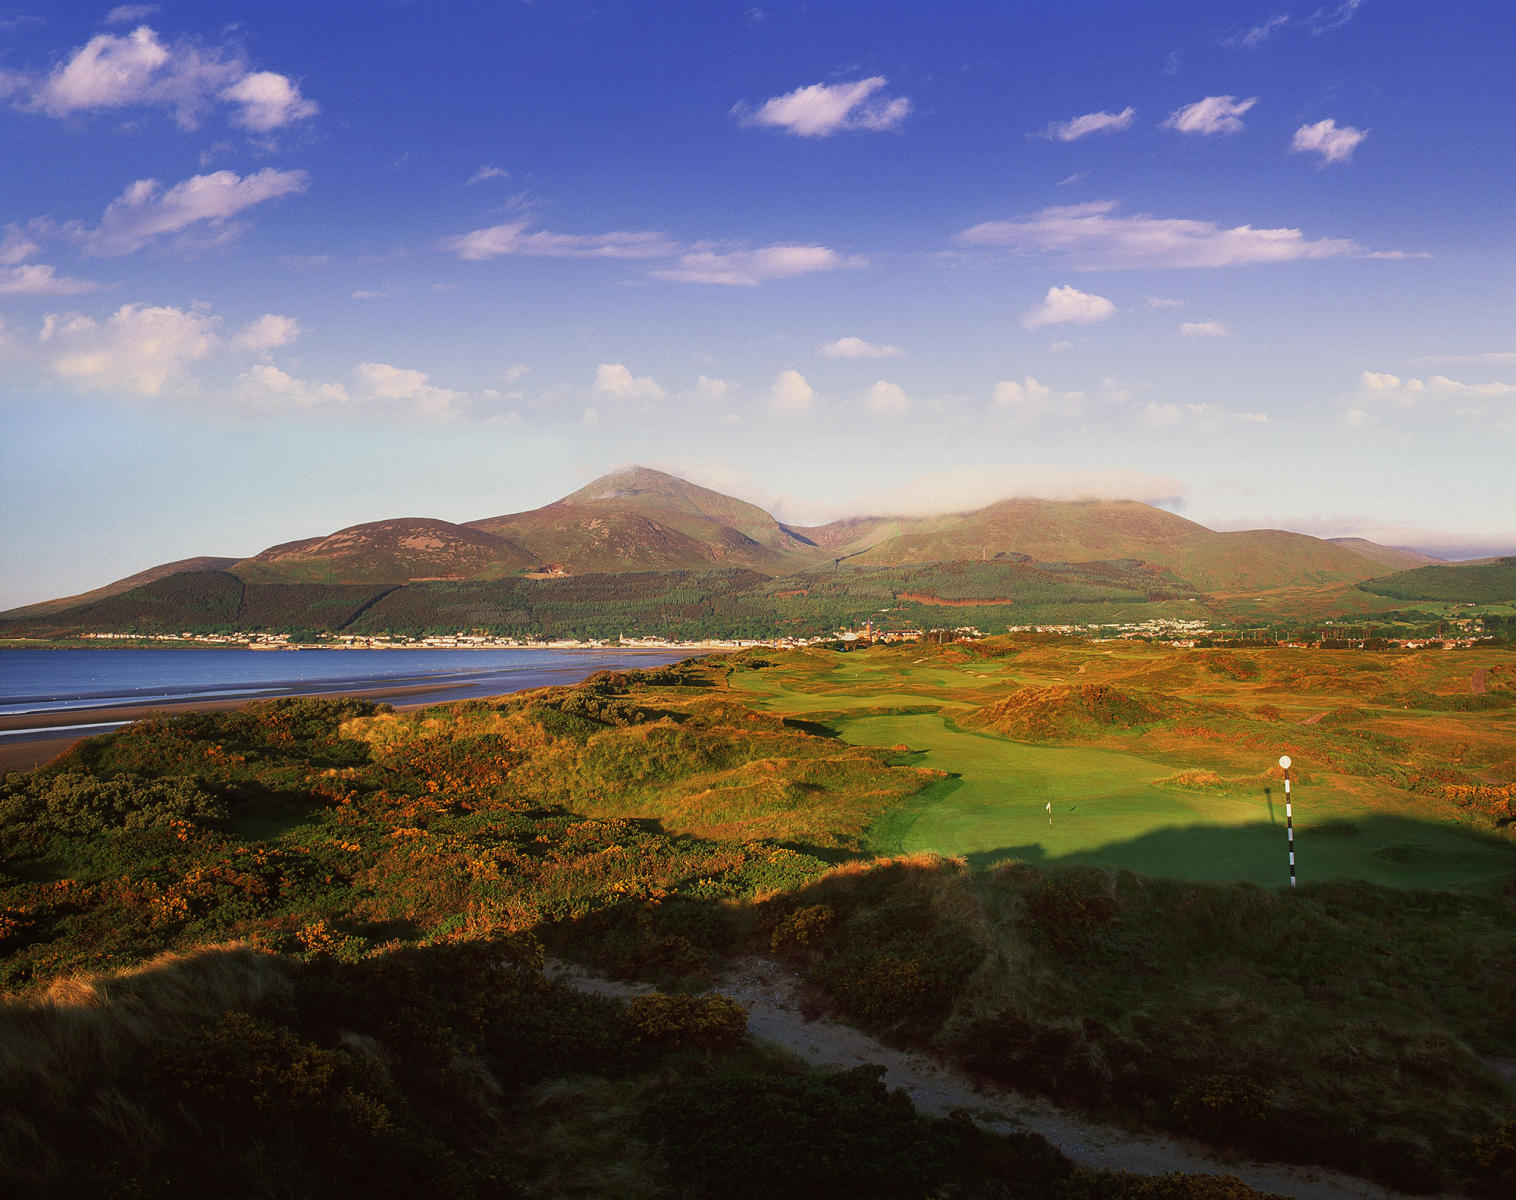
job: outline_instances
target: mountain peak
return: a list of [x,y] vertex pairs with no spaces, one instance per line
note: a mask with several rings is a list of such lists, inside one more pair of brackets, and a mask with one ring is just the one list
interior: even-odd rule
[[639,495],[654,495],[672,497],[683,497],[694,491],[705,491],[681,478],[644,466],[632,465],[601,476],[564,498],[564,502],[575,503],[613,499]]

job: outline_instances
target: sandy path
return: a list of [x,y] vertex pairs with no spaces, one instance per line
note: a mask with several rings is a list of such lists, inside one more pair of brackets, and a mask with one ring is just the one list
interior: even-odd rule
[[[887,1086],[904,1089],[921,1111],[938,1117],[962,1108],[984,1127],[1000,1132],[1029,1131],[1042,1135],[1075,1162],[1085,1166],[1157,1174],[1176,1171],[1233,1175],[1255,1188],[1307,1200],[1396,1200],[1403,1195],[1362,1179],[1324,1169],[1219,1158],[1201,1144],[1158,1135],[1137,1133],[1087,1119],[1038,1097],[991,1088],[980,1090],[965,1076],[926,1057],[893,1049],[828,1016],[809,1021],[801,1014],[799,978],[771,960],[753,957],[736,960],[711,990],[732,997],[748,1008],[751,1034],[782,1047],[818,1067],[843,1069],[863,1064],[884,1065]],[[653,991],[651,985],[612,981],[573,964],[551,959],[546,974],[577,989],[617,998]]]
[[1487,668],[1479,668],[1472,672],[1470,683],[1472,694],[1483,694],[1486,690],[1486,682]]
[[1319,723],[1328,713],[1324,711],[1313,714],[1302,721],[1301,724],[1306,725],[1311,725]]

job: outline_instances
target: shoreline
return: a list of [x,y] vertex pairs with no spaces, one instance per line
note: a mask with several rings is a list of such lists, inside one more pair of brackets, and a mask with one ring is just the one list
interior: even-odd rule
[[[0,774],[11,771],[27,771],[45,765],[85,738],[155,715],[234,710],[262,700],[295,697],[356,697],[393,705],[398,710],[413,710],[437,703],[470,698],[457,695],[461,685],[457,680],[439,679],[434,682],[371,686],[306,687],[283,689],[265,696],[129,703],[0,715],[0,734],[13,735],[0,738]],[[508,695],[541,687],[576,683],[596,672],[587,671],[570,680],[534,679],[527,687],[483,692],[479,696]],[[646,647],[645,653],[667,660],[669,655]],[[577,674],[572,667],[554,673]]]
[[605,643],[573,641],[525,643],[364,643],[333,642],[301,643],[261,642],[250,640],[204,640],[193,637],[142,638],[126,637],[86,637],[49,640],[0,638],[0,649],[21,650],[115,649],[138,650],[249,650],[263,653],[297,651],[404,651],[427,652],[450,651],[533,651],[646,654],[735,652],[755,648],[783,648],[789,645],[803,646],[813,641],[834,640],[826,638],[791,640],[716,640],[712,641]]

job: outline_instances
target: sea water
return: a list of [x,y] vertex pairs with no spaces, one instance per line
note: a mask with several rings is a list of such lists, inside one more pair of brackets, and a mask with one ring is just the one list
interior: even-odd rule
[[690,651],[638,652],[612,649],[350,650],[145,649],[135,648],[92,649],[0,648],[0,716],[83,710],[128,705],[147,705],[316,693],[364,695],[366,691],[425,685],[442,689],[425,694],[428,703],[508,693],[534,687],[577,682],[602,669],[658,666],[690,656]]

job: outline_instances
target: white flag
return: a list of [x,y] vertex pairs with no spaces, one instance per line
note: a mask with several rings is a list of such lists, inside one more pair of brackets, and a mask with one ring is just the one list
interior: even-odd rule
[[1051,802],[1046,803],[1046,810],[1050,815],[1052,810]]

